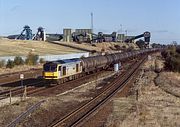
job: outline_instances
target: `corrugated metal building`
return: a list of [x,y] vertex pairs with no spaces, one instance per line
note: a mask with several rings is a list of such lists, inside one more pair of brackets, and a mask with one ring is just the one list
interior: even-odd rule
[[72,40],[72,29],[66,29],[68,28],[64,29],[63,30],[63,41],[67,42],[71,42]]
[[92,33],[92,29],[76,29],[75,32],[78,33],[87,33],[91,34]]
[[87,41],[87,38],[91,38],[90,39],[92,38],[91,32],[92,34],[92,29],[77,29],[73,30],[68,28],[64,28],[66,29],[63,29],[63,41],[68,42],[72,42],[73,41],[72,36],[73,32],[76,36],[77,35],[86,33],[86,37],[80,36],[78,36],[79,40],[79,41],[84,42],[82,41]]
[[125,34],[118,34],[117,39],[119,42],[123,42],[125,38]]
[[90,38],[91,41],[92,37],[92,29],[76,29],[75,31],[76,35],[81,34],[82,34],[86,33],[86,37],[80,36],[79,35],[79,40],[80,42],[84,42],[87,41],[87,38]]
[[125,36],[125,34],[118,34],[117,39],[119,42],[123,42],[127,39],[130,39],[136,36]]

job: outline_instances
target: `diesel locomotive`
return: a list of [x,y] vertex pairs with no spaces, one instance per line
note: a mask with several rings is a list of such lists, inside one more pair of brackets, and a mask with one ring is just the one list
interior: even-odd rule
[[105,69],[124,60],[128,58],[137,57],[142,55],[146,55],[150,53],[162,50],[162,49],[155,48],[152,48],[148,49],[138,50],[130,52],[117,53],[105,55],[95,56],[84,58],[77,58],[73,59],[59,60],[45,63],[43,66],[43,78],[47,81],[53,82],[55,81],[59,84],[64,82],[78,78],[88,73],[95,71],[99,69]]

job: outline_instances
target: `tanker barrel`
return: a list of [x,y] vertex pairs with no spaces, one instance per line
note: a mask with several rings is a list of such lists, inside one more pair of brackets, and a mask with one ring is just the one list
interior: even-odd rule
[[[82,63],[83,65],[83,69],[95,68],[108,66],[111,65],[119,63],[121,61],[130,57],[132,57],[140,55],[149,53],[153,51],[153,52],[156,51],[160,51],[160,49],[146,49],[142,50],[136,51],[131,52],[119,53],[110,54],[101,56],[96,56],[84,58],[81,58]],[[116,66],[118,65],[113,65]]]

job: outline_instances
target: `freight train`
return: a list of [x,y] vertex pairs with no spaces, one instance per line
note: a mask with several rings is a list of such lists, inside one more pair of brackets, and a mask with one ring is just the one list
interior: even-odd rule
[[146,55],[150,53],[162,50],[163,49],[154,48],[150,48],[152,49],[146,49],[129,52],[117,53],[105,55],[95,56],[84,58],[77,58],[73,59],[59,60],[45,63],[43,66],[43,77],[46,81],[50,82],[54,82],[54,81],[60,84],[64,82],[78,78],[88,73],[96,71],[102,69],[106,69],[111,66],[129,58],[135,58],[139,56]]

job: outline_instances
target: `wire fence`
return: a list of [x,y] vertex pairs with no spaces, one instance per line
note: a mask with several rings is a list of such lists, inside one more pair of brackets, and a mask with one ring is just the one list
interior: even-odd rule
[[34,111],[38,109],[39,108],[41,104],[45,102],[45,100],[43,100],[39,102],[29,108],[27,109],[29,110],[27,110],[21,114],[6,127],[14,127],[29,115]]

